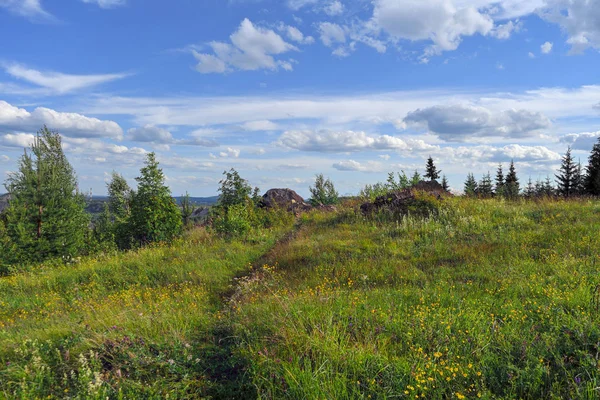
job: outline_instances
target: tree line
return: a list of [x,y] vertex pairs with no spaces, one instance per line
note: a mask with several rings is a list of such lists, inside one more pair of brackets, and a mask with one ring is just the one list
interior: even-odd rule
[[494,181],[488,171],[478,182],[472,173],[468,174],[464,184],[464,194],[471,197],[503,197],[511,199],[521,196],[528,197],[560,196],[565,198],[583,196],[600,196],[600,137],[594,146],[588,159],[588,164],[584,169],[581,163],[574,160],[570,145],[562,159],[558,173],[554,175],[556,187],[549,176],[544,180],[538,179],[535,183],[530,179],[522,190],[516,171],[514,162],[511,161],[508,173],[504,174],[502,164],[499,164]]

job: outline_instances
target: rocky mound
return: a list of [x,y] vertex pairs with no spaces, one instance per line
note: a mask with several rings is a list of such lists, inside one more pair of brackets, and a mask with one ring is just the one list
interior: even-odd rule
[[360,208],[363,214],[370,214],[376,211],[385,210],[395,213],[403,214],[410,213],[421,213],[426,214],[434,211],[437,207],[433,200],[440,200],[445,197],[452,195],[442,187],[438,182],[420,181],[418,184],[408,189],[398,191],[390,192],[386,195],[377,197],[374,202],[368,202],[361,205]]
[[311,205],[305,202],[303,198],[294,191],[286,188],[287,189],[271,189],[266,192],[259,203],[259,207],[266,208],[283,208],[289,211],[305,211],[311,209]]

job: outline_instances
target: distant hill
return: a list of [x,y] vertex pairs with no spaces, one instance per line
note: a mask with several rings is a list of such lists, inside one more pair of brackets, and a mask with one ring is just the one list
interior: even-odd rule
[[[86,211],[91,214],[99,214],[103,211],[104,203],[108,200],[108,196],[92,196],[91,200],[88,198],[86,203]],[[218,196],[213,196],[209,197],[189,197],[193,205],[200,206],[208,206],[216,204],[218,200]],[[9,194],[4,194],[0,196],[0,212],[2,212],[8,205]],[[175,201],[176,199],[177,204],[181,205],[181,202],[184,196],[174,197]]]

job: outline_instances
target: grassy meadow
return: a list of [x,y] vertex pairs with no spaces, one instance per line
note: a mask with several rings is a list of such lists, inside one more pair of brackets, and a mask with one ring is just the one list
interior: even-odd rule
[[437,213],[428,217],[406,216],[398,220],[382,215],[366,218],[350,202],[335,212],[311,211],[277,229],[255,231],[245,239],[224,239],[202,229],[193,230],[175,244],[86,259],[69,266],[46,265],[0,278],[0,398],[14,399],[152,399],[230,398],[293,399],[551,399],[600,398],[600,202],[590,200],[568,201],[510,201],[454,198],[445,200]]

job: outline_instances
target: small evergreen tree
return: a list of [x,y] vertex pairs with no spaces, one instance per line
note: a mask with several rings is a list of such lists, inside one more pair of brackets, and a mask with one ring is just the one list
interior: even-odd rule
[[527,186],[524,191],[524,196],[528,198],[533,198],[536,194],[536,189],[530,175]]
[[89,218],[85,211],[85,200],[83,195],[78,192],[75,172],[65,156],[62,148],[60,133],[52,132],[45,125],[37,134],[29,152],[25,151],[19,162],[18,171],[10,174],[4,185],[12,197],[6,212],[6,233],[10,241],[10,247],[5,255],[13,262],[38,262],[46,259],[60,257],[67,259],[78,255],[83,251],[88,230]]
[[588,165],[586,169],[586,176],[584,182],[585,190],[586,194],[596,196],[600,195],[600,136],[598,142],[594,145],[588,160]]
[[490,173],[488,172],[487,174],[483,176],[481,181],[479,182],[478,187],[477,193],[479,197],[487,198],[492,197],[493,193],[493,189],[491,177]]
[[579,161],[577,165],[577,166],[573,180],[573,193],[576,195],[580,196],[584,194],[585,194],[585,177],[582,166],[581,162]]
[[442,171],[437,169],[431,156],[429,156],[426,166],[426,172],[425,177],[429,179],[431,181],[435,181],[439,178]]
[[[97,240],[101,243],[111,237],[119,249],[128,249],[132,247],[134,243],[131,220],[131,209],[133,200],[135,193],[130,187],[123,176],[113,171],[110,182],[107,183],[108,201],[107,209],[103,213],[102,219],[97,222],[95,232]],[[110,231],[110,236],[107,232]]]
[[155,153],[148,153],[145,165],[140,171],[140,176],[135,178],[138,183],[138,189],[132,201],[131,214],[131,225],[133,236],[136,242],[143,244],[161,241],[170,241],[180,233],[182,225],[181,213],[175,201],[171,196],[170,189],[164,184],[165,176],[156,159]]
[[562,160],[561,166],[559,170],[559,174],[555,175],[557,186],[557,193],[562,196],[569,197],[576,193],[579,182],[575,182],[576,180],[580,181],[580,177],[576,177],[577,172],[577,168],[571,155],[571,147],[569,146],[565,155]]
[[464,191],[465,195],[469,197],[473,197],[476,196],[478,189],[478,185],[476,180],[473,174],[469,173],[465,182],[464,187]]
[[499,197],[504,195],[504,188],[505,180],[503,172],[502,164],[500,163],[497,170],[495,181],[495,195]]
[[410,185],[413,186],[417,185],[422,179],[422,178],[417,169],[414,173],[410,180]]
[[182,197],[181,204],[181,208],[183,223],[184,227],[189,227],[191,224],[191,217],[194,210],[194,206],[191,201],[189,193],[185,192],[187,193],[183,196]]
[[109,211],[118,219],[124,219],[128,217],[130,213],[132,199],[134,194],[124,177],[113,170],[111,180],[107,185]]
[[548,175],[545,181],[544,181],[542,190],[542,194],[547,197],[550,197],[555,195],[555,189],[553,185],[549,176]]
[[504,196],[510,199],[514,199],[518,197],[520,190],[520,186],[513,161],[511,159],[511,163],[509,168],[509,172],[506,177],[504,185]]
[[446,191],[449,191],[449,185],[447,180],[446,175],[443,175],[441,184],[443,189]]
[[321,205],[331,205],[339,203],[339,195],[330,179],[325,179],[323,174],[316,175],[315,183],[314,187],[308,187],[311,193],[311,197],[310,201],[312,205],[316,206]]

